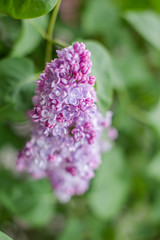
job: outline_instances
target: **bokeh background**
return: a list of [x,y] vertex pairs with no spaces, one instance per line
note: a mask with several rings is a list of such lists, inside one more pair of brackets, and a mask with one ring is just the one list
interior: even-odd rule
[[[61,204],[55,198],[49,182],[45,179],[35,181],[25,174],[21,174],[16,171],[16,161],[17,151],[23,147],[25,142],[29,137],[29,125],[26,119],[26,113],[32,106],[32,98],[35,88],[35,82],[45,65],[45,52],[46,42],[42,37],[47,28],[50,14],[38,18],[27,20],[17,20],[0,13],[0,145],[0,229],[16,240],[67,240],[71,239],[82,240],[160,240],[160,116],[160,0],[63,0],[54,31],[54,37],[68,44],[77,41],[95,40],[102,45],[98,57],[102,56],[105,68],[104,72],[106,80],[103,91],[109,99],[109,104],[103,105],[104,110],[112,109],[114,114],[113,119],[113,126],[117,128],[119,135],[111,151],[102,156],[103,161],[101,167],[97,170],[88,192],[81,197],[73,197],[69,203]],[[53,45],[53,58],[57,56],[55,51],[58,47]]]

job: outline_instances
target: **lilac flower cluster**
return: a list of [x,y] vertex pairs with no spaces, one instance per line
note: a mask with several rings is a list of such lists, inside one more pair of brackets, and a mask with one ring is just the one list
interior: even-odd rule
[[[117,136],[117,131],[111,125],[112,114],[109,110],[104,118],[95,104],[96,100],[96,93],[94,89],[95,77],[90,75],[92,63],[90,59],[90,52],[86,49],[84,44],[78,42],[57,52],[58,58],[47,64],[44,72],[40,75],[40,79],[36,83],[37,87],[36,94],[33,98],[34,109],[29,113],[33,120],[31,140],[27,142],[25,147],[19,154],[17,164],[19,170],[22,171],[26,170],[36,178],[49,177],[57,196],[62,202],[68,201],[71,196],[84,193],[88,188],[90,179],[94,177],[94,171],[99,165],[101,161],[101,152],[110,148],[112,142]],[[106,141],[102,140],[102,132],[106,128]]]

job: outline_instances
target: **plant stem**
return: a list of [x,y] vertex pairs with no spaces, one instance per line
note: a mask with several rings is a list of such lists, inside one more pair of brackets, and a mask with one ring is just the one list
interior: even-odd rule
[[47,38],[46,50],[46,54],[45,61],[47,62],[51,61],[52,57],[52,45],[53,43],[57,45],[60,45],[55,41],[53,39],[52,43],[51,41],[48,41],[48,39],[52,39],[53,32],[55,25],[56,20],[58,13],[60,5],[62,0],[58,0],[57,4],[52,13],[48,29]]
[[30,23],[35,29],[42,37],[42,38],[46,40],[52,44],[54,44],[62,48],[67,47],[67,44],[64,42],[60,41],[56,39],[50,38],[46,32],[41,28],[40,29],[39,25],[32,21],[30,21]]

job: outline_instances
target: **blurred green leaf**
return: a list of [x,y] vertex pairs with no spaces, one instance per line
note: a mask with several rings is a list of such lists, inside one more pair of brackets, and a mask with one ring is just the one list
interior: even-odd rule
[[111,234],[112,233],[108,232],[108,225],[106,228],[106,222],[104,221],[100,221],[100,219],[94,217],[96,216],[89,214],[89,216],[86,216],[86,217],[83,222],[84,226],[84,228],[83,232],[84,232],[87,239],[94,240],[103,240],[107,238],[104,238],[103,234],[104,230],[107,230],[107,235],[108,239],[112,240],[111,235]]
[[54,208],[53,204],[54,200],[53,193],[50,185],[47,180],[43,179],[44,180],[27,180],[19,179],[15,177],[8,171],[0,170],[0,203],[9,211],[14,215],[20,217],[30,224],[34,226],[44,226],[51,218],[53,214],[53,210]]
[[[147,9],[151,7],[151,2],[152,0],[151,1],[149,0],[150,1],[146,0],[137,1],[133,0],[118,0],[121,6],[124,10],[129,9],[129,10],[132,9],[136,11]],[[115,0],[116,2],[118,1],[116,0]]]
[[65,226],[63,230],[58,239],[59,240],[66,240],[71,239],[82,240],[82,232],[83,230],[82,223],[79,219],[75,218],[69,218],[67,221]]
[[10,54],[12,56],[17,57],[21,57],[29,54],[38,46],[42,39],[41,35],[40,35],[39,31],[45,32],[46,29],[48,24],[48,19],[49,21],[48,15],[47,15],[34,19],[32,19],[22,20],[22,23],[21,34],[15,45],[14,45]]
[[159,12],[160,12],[160,1],[158,0],[151,0],[151,3],[155,10]]
[[[26,106],[31,102],[31,97],[34,91],[35,86],[34,81],[35,81],[35,77],[38,78],[38,76],[33,76],[34,70],[34,65],[32,61],[28,59],[24,58],[7,58],[5,59],[0,61],[0,105],[1,103],[0,111],[4,109],[4,104],[9,103],[13,103],[26,109]],[[21,96],[21,92],[25,90],[26,94],[27,92],[26,97],[27,97],[30,98],[30,101],[25,101],[25,97]]]
[[12,240],[12,239],[2,232],[0,230],[0,240]]
[[[9,125],[5,123],[0,121],[0,128],[1,136],[4,136],[0,138],[0,148],[6,144],[13,144],[11,145],[17,148],[22,148],[24,145],[24,141],[26,141],[19,136],[17,135],[16,134],[11,128],[10,125]],[[3,118],[2,115],[1,118]]]
[[159,98],[159,94],[160,88],[159,84],[155,79],[151,79],[147,81],[147,79],[146,78],[146,83],[138,86],[138,84],[137,82],[137,86],[133,87],[130,89],[130,93],[132,101],[136,105],[144,109],[148,110],[152,109],[157,105]]
[[102,35],[104,39],[105,38],[107,43],[109,43],[109,45],[113,45],[113,42],[117,33],[119,30],[119,24],[120,18],[118,14],[118,6],[111,0],[98,0],[100,1],[94,0],[88,0],[87,2],[86,0],[86,5],[82,15],[82,29],[87,36],[91,35],[95,35],[97,34]]
[[135,203],[134,207],[128,209],[128,211],[127,211],[117,219],[116,226],[113,226],[116,228],[115,235],[115,240],[128,240],[126,239],[133,240],[150,240],[155,238],[152,238],[153,234],[154,233],[150,231],[153,230],[149,227],[152,227],[146,223],[148,223],[149,213],[149,208],[147,203],[145,202],[147,201],[139,201],[137,204]]
[[[15,108],[15,104],[13,103],[7,103],[3,105],[0,108],[0,120],[6,121],[21,122],[25,121],[26,119],[26,113]],[[19,104],[23,104],[22,102]]]
[[57,2],[57,0],[33,0],[35,1],[29,0],[25,1],[17,0],[7,0],[7,3],[6,0],[1,0],[0,3],[0,12],[4,13],[14,18],[18,19],[35,18],[46,14],[52,10],[56,4]]
[[132,25],[139,34],[154,47],[158,50],[160,51],[160,40],[159,42],[160,34],[160,27],[159,29],[160,23],[160,15],[153,11],[149,11],[142,11],[138,12],[134,11],[127,11],[125,15],[124,16],[127,21]]
[[155,179],[159,181],[160,181],[160,152],[158,152],[153,158],[149,164],[148,164],[147,168],[147,172],[149,175],[150,176]]
[[[159,224],[160,220],[160,194],[159,189],[158,189],[155,195],[155,199],[154,200],[151,204],[150,209],[150,217],[153,222]],[[158,178],[160,179],[159,176]]]
[[[134,50],[132,53],[131,51],[127,54],[128,55],[123,57],[122,54],[119,59],[115,59],[116,63],[117,66],[123,77],[124,84],[130,87],[135,86],[143,85],[147,83],[146,82],[150,81],[151,77],[151,74],[147,65],[144,58],[139,54],[142,54]],[[135,70],[136,68],[136,72]]]
[[93,184],[91,192],[89,194],[88,199],[88,203],[94,213],[99,217],[103,219],[112,219],[117,216],[118,213],[120,212],[127,197],[129,188],[129,180],[127,174],[125,170],[125,164],[124,157],[123,153],[121,149],[117,147],[114,147],[110,152],[103,155],[102,165],[98,171],[97,172],[95,179],[93,180]]
[[3,56],[4,54],[8,54],[9,50],[11,50],[12,47],[14,43],[17,39],[18,35],[19,37],[20,29],[21,25],[19,20],[12,19],[11,17],[0,15],[0,55]]
[[159,121],[160,107],[160,100],[153,110],[149,112],[147,116],[148,120],[148,122],[158,135],[160,138],[160,125]]
[[91,59],[93,64],[92,67],[92,73],[96,78],[96,82],[98,101],[98,105],[100,109],[104,114],[111,104],[112,100],[112,87],[111,82],[113,77],[114,79],[114,70],[110,56],[106,49],[99,43],[95,41],[91,41],[87,40],[89,41],[85,41],[86,46],[91,52]]

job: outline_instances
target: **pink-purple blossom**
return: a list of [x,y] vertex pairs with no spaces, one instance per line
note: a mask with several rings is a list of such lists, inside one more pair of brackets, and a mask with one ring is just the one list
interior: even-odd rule
[[[117,137],[117,130],[111,127],[112,117],[112,112],[109,110],[104,118],[95,104],[97,100],[95,89],[94,90],[95,77],[91,75],[91,67],[92,63],[90,59],[91,53],[85,48],[85,44],[76,42],[74,45],[57,51],[58,58],[46,64],[44,72],[40,75],[40,79],[36,83],[37,87],[36,94],[33,98],[34,107],[30,114],[33,121],[31,128],[31,140],[27,142],[23,150],[19,152],[17,166],[20,171],[27,171],[35,178],[39,178],[48,177],[50,180],[56,194],[60,201],[65,202],[69,200],[72,195],[79,195],[83,193],[88,189],[90,180],[94,177],[94,170],[98,167],[101,162],[101,153],[109,149],[113,140]],[[102,140],[102,132],[106,130],[105,139]]]

